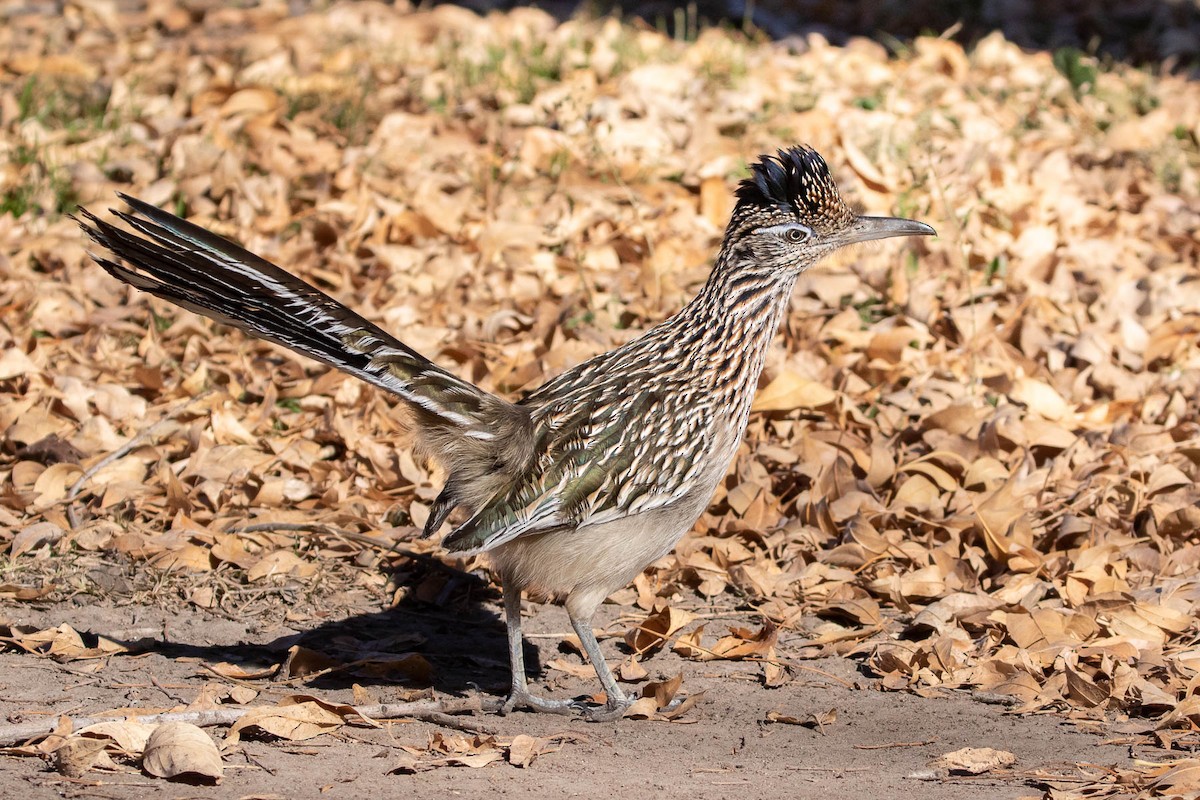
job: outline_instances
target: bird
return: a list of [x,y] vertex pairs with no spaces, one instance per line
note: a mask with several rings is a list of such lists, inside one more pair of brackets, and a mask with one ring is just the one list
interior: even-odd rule
[[[590,623],[600,604],[673,548],[705,510],[740,446],[764,363],[799,276],[840,247],[891,237],[935,235],[933,227],[913,219],[857,215],[843,199],[821,154],[798,144],[757,158],[736,188],[734,209],[704,287],[679,311],[621,346],[571,367],[515,401],[501,398],[444,369],[333,298],[274,264],[195,224],[121,193],[130,210],[113,212],[129,229],[80,209],[82,230],[108,254],[88,252],[102,269],[131,286],[344,371],[394,395],[409,409],[418,452],[443,468],[446,479],[431,508],[422,536],[436,534],[457,509],[459,521],[441,543],[453,555],[486,554],[501,585],[511,672],[510,689],[498,712],[520,710],[575,714],[592,721],[619,719],[633,702],[613,677]],[[521,605],[524,590],[560,600],[604,691],[604,703],[543,697],[530,691],[523,656]]]

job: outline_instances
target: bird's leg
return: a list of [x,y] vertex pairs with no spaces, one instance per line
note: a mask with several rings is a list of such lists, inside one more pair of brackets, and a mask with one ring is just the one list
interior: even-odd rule
[[570,621],[606,693],[607,701],[603,707],[586,711],[584,716],[590,721],[601,722],[620,718],[634,702],[634,698],[627,696],[618,685],[604,657],[590,624],[590,619],[583,619],[571,613]]
[[510,580],[503,583],[503,597],[505,612],[511,671],[511,687],[509,696],[500,709],[500,714],[507,714],[517,708],[527,708],[532,710],[564,714],[571,714],[577,706],[571,700],[551,700],[534,696],[529,693],[525,671],[523,652],[523,640],[521,630],[521,588]]

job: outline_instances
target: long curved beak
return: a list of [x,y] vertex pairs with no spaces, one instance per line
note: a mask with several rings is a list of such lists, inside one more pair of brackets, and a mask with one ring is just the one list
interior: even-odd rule
[[921,222],[904,218],[859,216],[852,225],[839,235],[840,245],[846,245],[893,237],[921,235],[937,235],[933,227]]

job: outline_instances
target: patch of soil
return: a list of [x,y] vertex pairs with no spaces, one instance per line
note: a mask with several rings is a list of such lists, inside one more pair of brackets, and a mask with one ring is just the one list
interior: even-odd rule
[[[825,798],[899,797],[918,792],[923,798],[1014,798],[1038,793],[1028,775],[1070,775],[1076,763],[1126,765],[1126,751],[1057,716],[1006,714],[1003,708],[952,695],[937,698],[864,690],[873,684],[845,659],[805,661],[797,680],[775,690],[760,685],[756,665],[734,662],[696,663],[663,651],[645,662],[652,675],[684,674],[683,691],[705,694],[696,707],[675,722],[626,720],[592,725],[577,719],[525,713],[475,719],[501,736],[571,734],[560,750],[542,755],[524,770],[499,762],[480,769],[445,767],[410,775],[388,774],[399,758],[398,745],[423,746],[438,727],[422,722],[395,722],[379,730],[355,728],[301,742],[249,740],[225,755],[226,775],[217,787],[182,786],[134,773],[89,772],[81,779],[66,779],[36,758],[0,758],[0,797],[261,797],[476,796],[499,791],[507,797],[606,796],[705,799],[797,793]],[[83,716],[118,707],[161,709],[189,703],[207,682],[222,681],[205,667],[230,660],[244,667],[269,664],[295,642],[316,648],[350,637],[426,638],[420,650],[435,667],[434,690],[444,694],[499,694],[507,683],[504,636],[497,608],[486,605],[459,617],[410,609],[368,610],[302,632],[279,623],[241,622],[194,610],[63,603],[8,611],[8,623],[46,628],[65,622],[78,629],[135,642],[138,654],[113,656],[93,673],[91,661],[63,664],[26,654],[0,653],[0,715],[10,723],[56,714]],[[991,747],[1017,755],[1015,770],[978,777],[940,777],[927,765],[934,757],[964,747]],[[577,657],[560,651],[559,634],[568,628],[562,609],[530,603],[527,651],[541,662]],[[302,690],[340,702],[355,702],[349,681],[327,676],[301,686],[247,680],[262,691],[256,703]],[[546,669],[534,686],[558,697],[592,692],[592,681]],[[770,711],[801,720],[833,709],[837,718],[821,727],[766,722]],[[412,691],[396,681],[364,686],[381,703],[405,698]],[[619,640],[608,639],[604,647],[615,664]],[[618,609],[605,606],[609,620]],[[209,729],[219,741],[223,730]]]

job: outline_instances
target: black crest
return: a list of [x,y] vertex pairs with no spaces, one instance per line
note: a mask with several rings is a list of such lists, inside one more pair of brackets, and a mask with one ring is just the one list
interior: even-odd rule
[[780,151],[774,156],[764,155],[750,167],[752,175],[740,183],[736,193],[741,203],[792,214],[802,218],[814,218],[824,215],[840,215],[844,206],[826,163],[819,153],[807,146],[798,146]]

